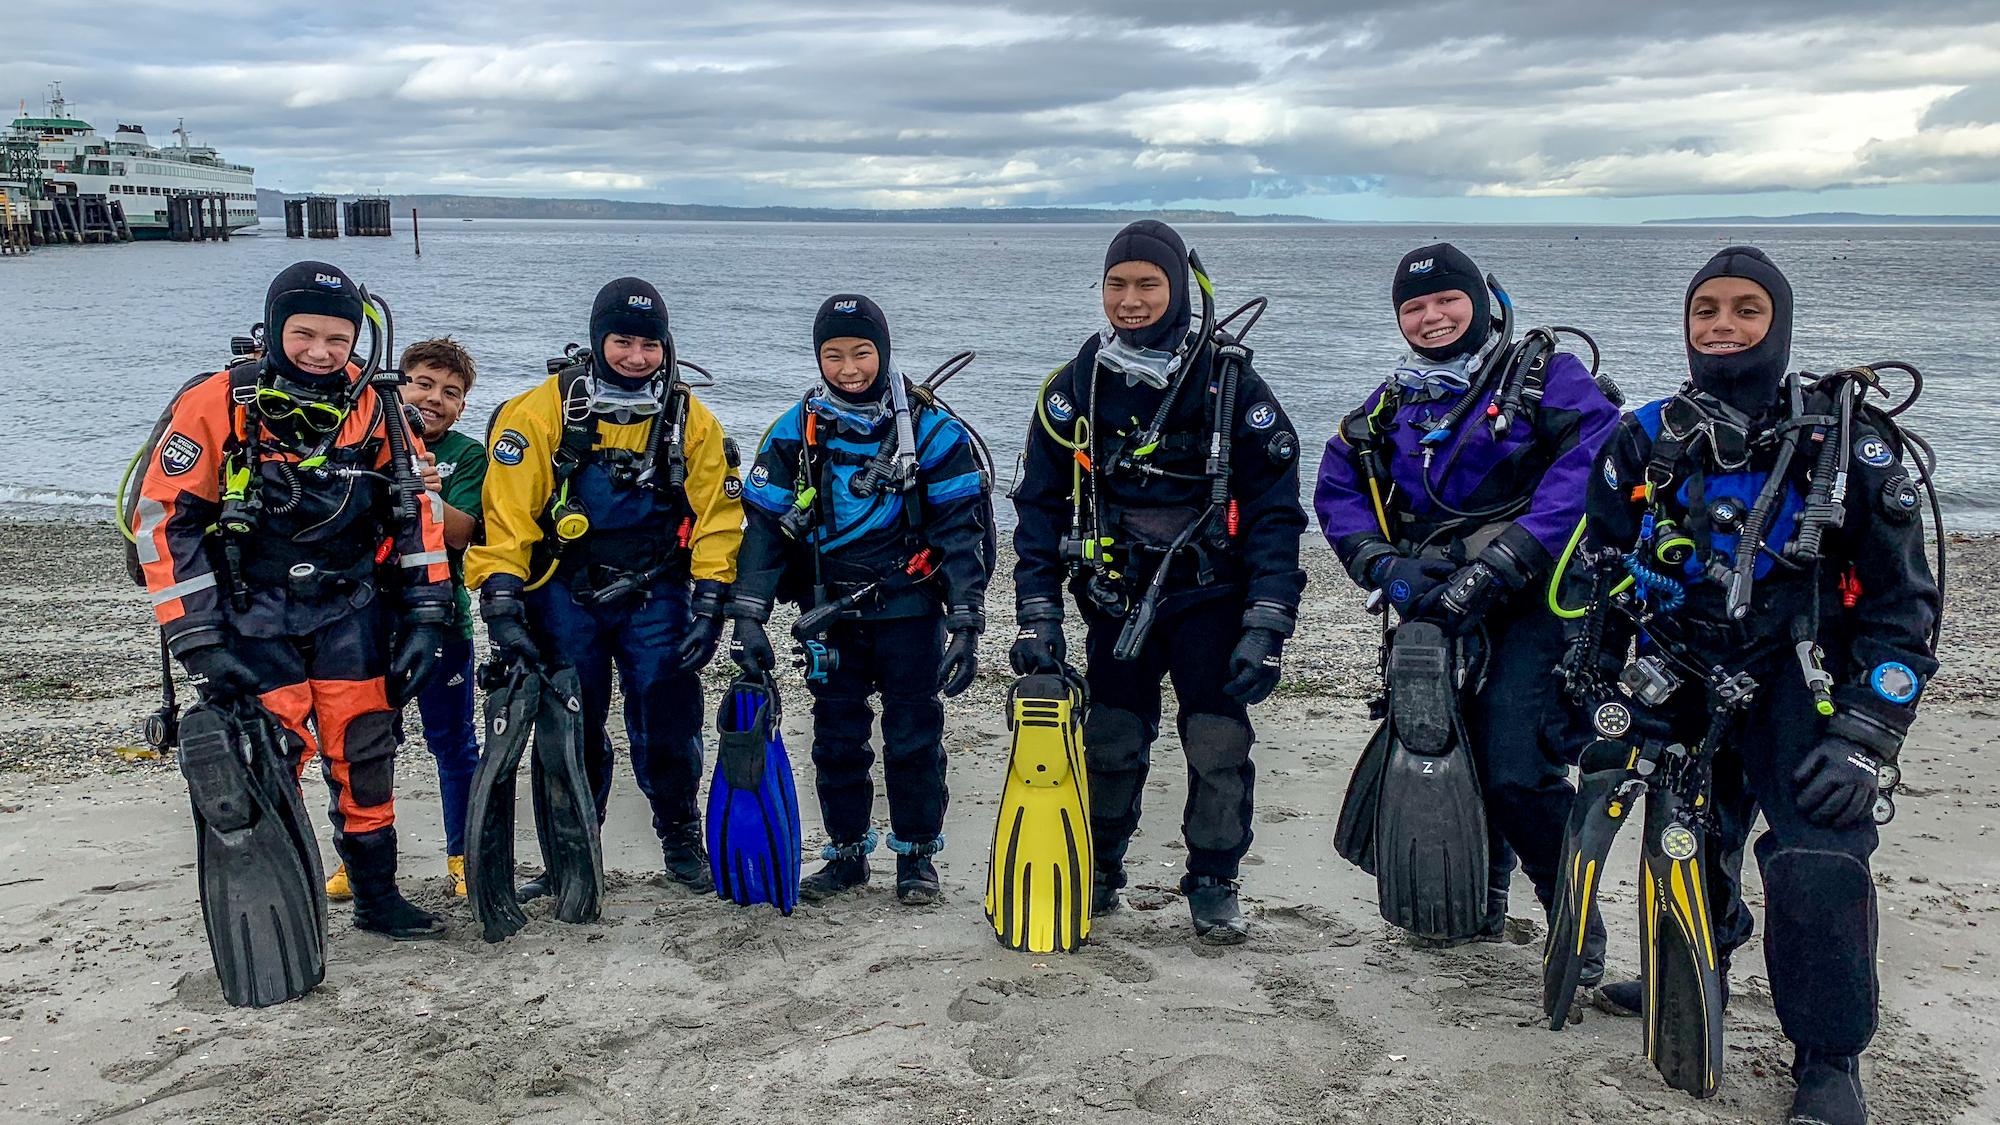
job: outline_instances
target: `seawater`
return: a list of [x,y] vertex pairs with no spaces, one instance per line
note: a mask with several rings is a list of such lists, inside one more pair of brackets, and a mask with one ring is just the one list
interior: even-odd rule
[[[899,365],[919,376],[961,348],[979,355],[944,395],[988,440],[1006,486],[1042,380],[1102,323],[1096,284],[1112,225],[787,224],[590,221],[424,221],[419,258],[406,221],[388,239],[290,240],[268,219],[260,236],[223,243],[44,248],[0,263],[0,512],[105,517],[123,469],[176,386],[228,360],[227,341],[260,318],[263,289],[275,271],[302,257],[334,261],[392,303],[399,345],[448,332],[472,350],[481,374],[461,429],[479,435],[493,406],[545,378],[544,359],[585,338],[590,301],[601,283],[626,273],[650,279],[666,296],[680,354],[713,371],[718,384],[699,393],[748,451],[772,419],[816,379],[809,329],[819,301],[835,291],[864,291],[887,309]],[[2000,529],[2000,228],[1944,227],[1190,225],[1183,230],[1214,278],[1222,312],[1261,294],[1271,307],[1250,338],[1257,364],[1299,427],[1309,475],[1337,423],[1402,355],[1388,297],[1390,272],[1407,249],[1448,238],[1497,275],[1516,300],[1519,323],[1584,327],[1603,348],[1602,370],[1623,385],[1633,405],[1672,391],[1686,375],[1679,313],[1686,281],[1716,248],[1741,241],[1763,246],[1790,276],[1799,300],[1793,364],[1813,372],[1880,359],[1905,359],[1925,372],[1925,395],[1908,418],[1936,446],[1948,527],[1959,531]]]

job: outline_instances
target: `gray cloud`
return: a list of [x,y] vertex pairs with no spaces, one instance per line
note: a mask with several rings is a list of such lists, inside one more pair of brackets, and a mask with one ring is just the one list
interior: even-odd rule
[[612,8],[505,0],[462,6],[377,1],[271,10],[232,0],[189,6],[143,3],[94,9],[87,23],[39,5],[12,19],[17,97],[56,77],[100,128],[136,118],[162,137],[178,116],[231,157],[258,165],[265,187],[613,195],[698,202],[857,205],[1137,203],[1193,199],[1280,199],[1372,191],[1411,196],[1641,196],[2000,180],[2000,16],[1989,3],[1919,0],[1894,7],[1829,0],[1627,6],[1584,0],[1535,3],[1420,0],[1390,10],[1355,2],[1010,0],[991,7],[896,2],[867,12],[798,0]]

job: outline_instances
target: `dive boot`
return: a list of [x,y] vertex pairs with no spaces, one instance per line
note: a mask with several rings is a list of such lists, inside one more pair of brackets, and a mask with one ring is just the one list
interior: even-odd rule
[[1793,1072],[1797,1087],[1788,1119],[1789,1125],[1866,1125],[1868,1117],[1858,1072],[1858,1056],[1828,1055],[1799,1046],[1796,1050]]
[[899,902],[907,906],[932,905],[942,898],[940,880],[930,856],[913,854],[897,856],[897,879],[896,894]]
[[522,883],[514,890],[516,904],[526,904],[540,898],[548,896],[551,892],[546,872],[542,872]]
[[1122,863],[1114,868],[1098,868],[1091,896],[1090,913],[1093,918],[1111,914],[1121,910],[1120,890],[1127,885],[1127,877]]
[[325,896],[330,901],[343,902],[353,899],[353,892],[345,864],[341,864],[325,881]]
[[392,827],[346,837],[339,848],[345,855],[354,893],[354,923],[356,928],[398,940],[413,940],[435,937],[444,933],[447,927],[443,919],[411,904],[400,893],[395,882],[397,857],[395,831]]
[[1182,889],[1187,898],[1196,935],[1203,943],[1213,945],[1234,945],[1243,943],[1248,937],[1247,923],[1240,909],[1236,882],[1208,876],[1190,876],[1183,879]]
[[818,902],[866,884],[870,876],[868,855],[873,849],[875,842],[872,831],[867,838],[853,843],[826,846],[821,853],[826,862],[820,870],[803,877],[800,882],[800,895],[805,901]]
[[[1644,997],[1642,981],[1626,980],[1598,986],[1591,995],[1592,1004],[1602,1012],[1621,1017],[1641,1017]],[[1729,999],[1727,963],[1723,962],[1720,978],[1722,1005],[1726,1011]],[[1598,972],[1602,974],[1602,961],[1600,944]]]
[[715,889],[708,856],[699,827],[693,827],[662,840],[665,877],[668,881],[682,885],[701,893],[709,893]]

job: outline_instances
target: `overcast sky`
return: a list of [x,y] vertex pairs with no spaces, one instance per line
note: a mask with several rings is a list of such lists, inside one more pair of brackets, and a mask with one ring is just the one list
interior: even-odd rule
[[1344,0],[1001,0],[993,4],[660,0],[631,4],[348,0],[304,5],[232,0],[221,3],[24,4],[8,15],[4,97],[38,111],[48,80],[61,79],[72,110],[107,133],[121,120],[142,123],[158,144],[182,116],[197,139],[257,168],[261,188],[602,196],[675,202],[890,207],[956,205],[1200,205],[1356,219],[1573,221],[1818,210],[2000,214],[2000,4],[1992,0],[1711,0],[1688,4],[1579,0],[1416,0],[1393,8]]

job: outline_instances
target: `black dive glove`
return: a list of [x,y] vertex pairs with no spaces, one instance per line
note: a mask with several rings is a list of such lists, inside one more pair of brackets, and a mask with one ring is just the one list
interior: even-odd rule
[[1798,788],[1797,805],[1811,823],[1830,828],[1854,828],[1871,821],[1878,792],[1878,762],[1862,745],[1838,736],[1826,736],[1808,753],[1793,773],[1792,780]]
[[1017,608],[1017,620],[1021,627],[1009,653],[1009,663],[1017,675],[1062,672],[1066,643],[1062,625],[1062,610],[1059,598],[1035,597],[1024,600]]
[[946,697],[954,697],[962,693],[970,686],[977,672],[977,645],[985,624],[983,611],[970,607],[954,607],[944,621],[950,636],[942,657],[937,689]]
[[529,631],[523,598],[524,583],[518,576],[494,574],[481,585],[481,616],[487,627],[493,657],[507,663],[525,663],[538,666],[543,663],[543,658]]
[[1413,616],[1419,603],[1439,589],[1454,572],[1455,568],[1449,561],[1396,555],[1384,555],[1369,567],[1369,584],[1380,592],[1403,620]]
[[768,673],[776,668],[777,658],[764,626],[771,611],[771,604],[768,600],[739,596],[730,601],[728,612],[734,624],[729,656],[744,672],[752,674]]
[[1231,678],[1224,686],[1225,693],[1246,707],[1262,702],[1272,693],[1280,680],[1283,643],[1295,629],[1295,611],[1278,602],[1258,601],[1250,604],[1243,617],[1244,632],[1228,660]]
[[676,669],[680,673],[698,672],[713,659],[720,641],[723,615],[730,591],[730,584],[712,580],[699,580],[694,583],[690,602],[691,618],[687,631],[676,652]]
[[388,681],[391,702],[399,707],[420,694],[437,671],[443,654],[446,624],[451,614],[450,605],[428,604],[412,607],[405,613],[401,633],[392,660]]
[[216,704],[224,704],[254,697],[257,693],[257,674],[233,652],[218,632],[205,634],[209,639],[192,647],[177,649],[176,655],[191,677],[203,699]]
[[1462,636],[1475,630],[1488,612],[1510,593],[1525,588],[1532,579],[1530,568],[1507,544],[1504,536],[1493,541],[1465,566],[1457,570],[1443,586],[1435,589],[1420,602],[1416,615],[1439,622],[1448,634]]

